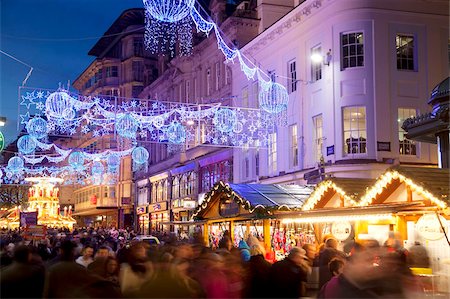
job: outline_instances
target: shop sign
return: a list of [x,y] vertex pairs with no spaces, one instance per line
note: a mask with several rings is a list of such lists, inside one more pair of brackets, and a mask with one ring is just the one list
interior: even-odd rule
[[131,197],[122,197],[121,200],[122,205],[130,205],[131,203]]
[[139,216],[141,214],[145,214],[146,212],[146,207],[138,207],[136,208],[136,212]]
[[0,153],[4,148],[5,143],[4,139],[4,136],[2,132],[0,130]]
[[326,147],[327,156],[332,155],[336,154],[335,153],[335,149],[333,144],[332,146],[330,146]]
[[35,239],[45,239],[47,232],[46,226],[44,225],[27,225],[24,232],[24,238],[28,240]]
[[149,207],[149,212],[155,212],[167,210],[167,202],[161,202],[159,203],[151,204]]
[[24,227],[28,225],[37,225],[38,216],[38,212],[36,211],[34,212],[21,212],[20,215],[20,223],[21,227]]
[[383,142],[377,141],[377,151],[385,151],[390,152],[391,150],[391,146],[390,142]]
[[92,205],[96,205],[97,203],[97,196],[96,195],[92,195],[90,199],[90,202]]
[[[445,218],[440,215],[438,219],[436,214],[426,214],[419,218],[416,224],[416,229],[420,236],[427,240],[434,241],[438,240],[444,237],[444,231],[441,227],[447,228],[448,224]],[[440,223],[439,221],[440,218]],[[442,222],[442,226],[441,225]]]
[[223,217],[233,217],[238,215],[239,213],[239,206],[234,200],[228,199],[221,199],[219,206],[219,214]]
[[352,227],[350,223],[347,221],[343,221],[341,222],[336,222],[332,224],[331,231],[332,235],[339,241],[343,241],[347,240],[350,236],[352,231]]
[[183,208],[188,209],[194,209],[196,206],[196,202],[192,200],[184,200],[183,203]]

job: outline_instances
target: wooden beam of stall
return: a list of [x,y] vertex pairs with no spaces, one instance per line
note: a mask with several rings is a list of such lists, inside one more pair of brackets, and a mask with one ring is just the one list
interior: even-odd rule
[[328,190],[324,192],[320,201],[316,203],[315,207],[314,207],[315,209],[320,208],[324,208],[326,204],[330,201],[337,191],[332,188],[328,188]]
[[383,189],[383,191],[379,194],[377,196],[372,202],[372,204],[380,204],[384,202],[390,195],[392,195],[395,190],[401,185],[401,181],[399,179],[395,179]]

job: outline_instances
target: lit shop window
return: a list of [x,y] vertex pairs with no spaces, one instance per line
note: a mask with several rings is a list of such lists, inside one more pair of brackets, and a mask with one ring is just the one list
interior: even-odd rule
[[413,141],[406,138],[406,133],[402,128],[403,122],[408,118],[417,116],[416,115],[416,111],[415,109],[403,108],[399,108],[398,111],[398,125],[399,147],[399,154],[402,155],[416,155],[416,143]]
[[347,107],[343,109],[344,150],[344,154],[355,154],[366,153],[367,147],[366,115],[366,111],[365,107],[358,107]]

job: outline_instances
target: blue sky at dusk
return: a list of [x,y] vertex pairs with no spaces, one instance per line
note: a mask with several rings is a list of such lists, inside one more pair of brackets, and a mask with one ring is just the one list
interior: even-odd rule
[[[73,81],[95,58],[87,55],[89,50],[122,12],[127,9],[143,7],[142,0],[78,0],[74,1],[60,0],[0,0],[0,49],[33,67],[34,71],[25,86],[56,89],[59,83],[66,85],[68,80]],[[11,142],[17,137],[18,101],[18,90],[29,71],[28,67],[0,53],[0,116],[7,116],[7,125],[0,128],[5,136],[7,143]]]

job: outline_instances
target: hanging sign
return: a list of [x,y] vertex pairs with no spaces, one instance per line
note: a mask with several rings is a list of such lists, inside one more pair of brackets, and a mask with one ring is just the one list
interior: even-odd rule
[[20,226],[24,227],[28,225],[37,225],[38,216],[38,212],[21,212],[20,215]]
[[[416,230],[420,236],[427,240],[434,241],[438,240],[444,237],[444,233],[443,228],[448,228],[448,224],[445,218],[440,215],[438,219],[436,214],[426,214],[419,218],[416,224]],[[440,223],[439,221],[440,218]],[[442,227],[441,225],[442,222]]]
[[5,143],[4,139],[4,136],[2,132],[0,130],[0,153],[4,148]]
[[352,227],[350,223],[347,221],[343,221],[341,222],[336,222],[332,224],[331,231],[332,235],[339,241],[343,241],[347,240],[350,236],[352,231]]

